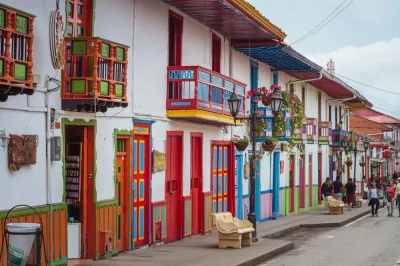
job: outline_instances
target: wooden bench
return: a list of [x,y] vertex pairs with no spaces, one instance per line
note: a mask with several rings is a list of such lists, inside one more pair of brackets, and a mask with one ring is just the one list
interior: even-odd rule
[[223,248],[230,247],[240,249],[242,244],[246,246],[252,246],[252,233],[254,229],[251,223],[247,220],[240,220],[235,217],[234,218],[230,212],[222,212],[220,213],[212,213],[215,219],[216,227],[218,231],[219,244],[219,248]]
[[326,199],[328,202],[329,210],[329,214],[334,215],[339,215],[344,213],[344,205],[345,205],[343,201],[339,200],[335,200],[332,196],[326,198]]

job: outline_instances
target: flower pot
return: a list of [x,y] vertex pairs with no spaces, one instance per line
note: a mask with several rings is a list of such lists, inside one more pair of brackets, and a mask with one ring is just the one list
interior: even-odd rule
[[348,166],[352,166],[352,163],[354,163],[350,161],[346,161],[345,164]]
[[271,152],[275,149],[276,145],[275,143],[265,142],[263,142],[262,145],[262,147],[265,151],[270,152]]
[[235,145],[235,146],[237,150],[242,151],[243,151],[248,147],[249,143],[243,142],[238,142],[233,144]]
[[271,105],[271,100],[268,98],[263,98],[262,100],[262,104],[265,106],[267,106]]
[[363,167],[367,164],[365,162],[361,162],[358,164],[362,167]]
[[396,165],[399,165],[399,162],[396,162]]

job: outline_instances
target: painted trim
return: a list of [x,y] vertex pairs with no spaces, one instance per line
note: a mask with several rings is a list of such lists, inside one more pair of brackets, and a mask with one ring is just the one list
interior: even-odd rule
[[[236,183],[238,188],[237,189],[238,193],[237,194],[237,202],[236,200],[237,208],[237,214],[236,214],[239,219],[243,219],[245,217],[241,216],[243,215],[243,154],[235,154],[235,160],[237,171],[237,177],[235,174],[235,178],[237,178]],[[236,194],[235,197],[236,199]]]
[[273,186],[272,205],[272,213],[279,213],[280,199],[279,191],[280,179],[280,152],[274,152],[273,157]]
[[[205,219],[204,214],[204,200],[205,202],[203,191],[204,174],[203,170],[204,162],[203,154],[204,148],[204,144],[203,133],[201,132],[190,132],[190,161],[192,166],[192,141],[195,136],[196,139],[196,137],[201,139],[201,157],[200,155],[201,161],[201,182],[199,182],[199,184],[200,202],[197,203],[200,204],[199,209],[199,216],[201,217],[197,217],[199,220],[200,228],[199,233],[203,232],[204,222]],[[192,209],[192,224],[191,232],[193,235],[193,206]],[[190,183],[191,185],[192,177],[192,169],[190,169]],[[193,197],[191,187],[190,190],[190,194],[192,197],[192,206],[193,204]]]
[[[166,116],[170,118],[198,118],[214,122],[226,123],[227,124],[234,125],[234,119],[232,116],[228,115],[210,112],[202,110],[167,110],[166,112]],[[237,121],[236,124],[239,125],[244,125],[244,122]]]

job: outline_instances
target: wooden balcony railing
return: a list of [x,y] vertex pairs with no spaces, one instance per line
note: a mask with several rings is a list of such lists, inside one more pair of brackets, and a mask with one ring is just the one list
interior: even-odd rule
[[34,87],[32,75],[33,61],[33,40],[34,36],[33,31],[34,16],[30,14],[11,8],[0,3],[0,101],[3,102],[7,101],[9,95],[26,94],[31,96],[34,92]]
[[292,129],[292,137],[294,144],[305,144],[307,140],[306,136],[307,132],[307,121],[308,120],[304,119],[302,125],[303,126],[302,129],[300,129],[296,130]]
[[326,121],[320,121],[318,124],[319,132],[318,137],[318,141],[319,145],[332,145],[332,122]]
[[317,119],[315,118],[306,118],[307,122],[306,131],[306,136],[307,142],[308,144],[312,144],[317,143],[318,139],[317,132]]
[[[167,110],[201,110],[217,114],[222,114],[227,116],[231,116],[230,110],[227,102],[233,91],[242,99],[242,103],[238,117],[243,117],[245,114],[245,89],[246,85],[240,82],[216,72],[199,66],[174,66],[167,69]],[[218,118],[213,118],[217,120]]]
[[107,107],[128,107],[127,94],[127,79],[128,49],[129,47],[96,37],[69,37],[65,39],[66,59],[65,67],[63,73],[63,84],[62,88],[63,110],[93,111],[97,107],[103,112],[107,110]]
[[348,139],[349,137],[349,132],[345,131],[346,130],[335,129],[333,130],[332,131],[332,144],[329,146],[337,148],[342,148],[342,143],[344,139]]

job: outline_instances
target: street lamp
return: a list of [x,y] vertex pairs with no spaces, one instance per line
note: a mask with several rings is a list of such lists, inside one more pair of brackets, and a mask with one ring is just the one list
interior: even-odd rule
[[[252,223],[254,230],[252,234],[252,242],[258,241],[257,234],[256,224],[255,203],[255,187],[256,171],[255,167],[256,145],[256,137],[257,119],[267,119],[258,117],[256,109],[257,109],[257,103],[252,99],[252,104],[251,113],[249,117],[237,118],[240,108],[242,99],[237,96],[235,92],[233,92],[228,100],[227,99],[231,114],[234,118],[235,124],[236,127],[236,120],[242,121],[251,126],[252,149],[252,153],[250,165],[251,165],[250,170],[250,210],[248,214],[248,220]],[[283,103],[283,99],[278,89],[275,89],[271,98],[271,106],[272,112],[275,116],[279,114],[282,110]]]

